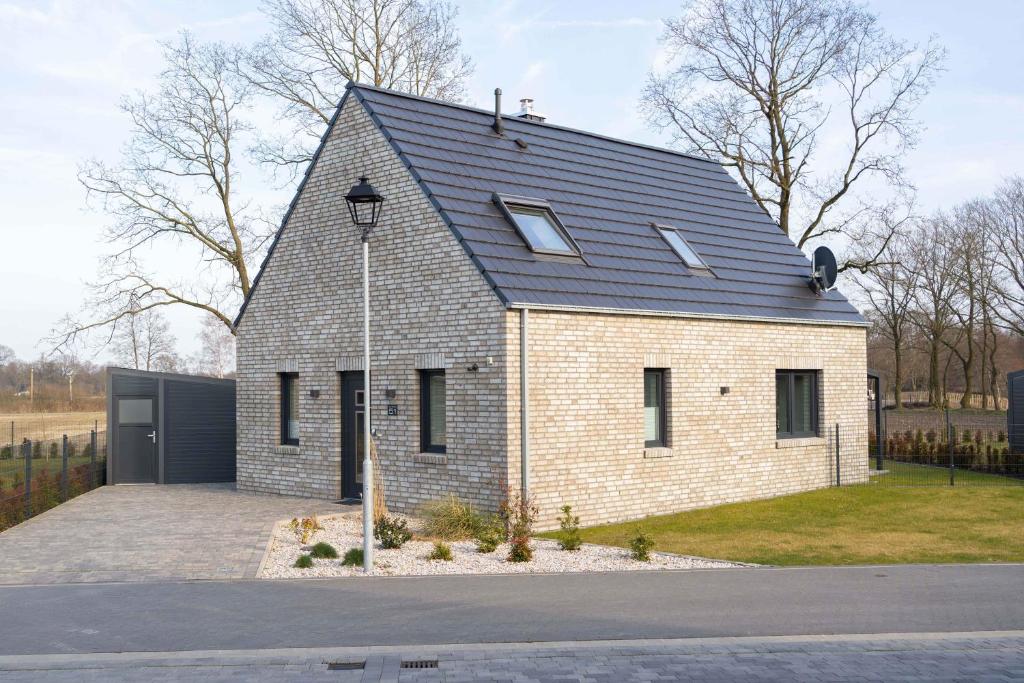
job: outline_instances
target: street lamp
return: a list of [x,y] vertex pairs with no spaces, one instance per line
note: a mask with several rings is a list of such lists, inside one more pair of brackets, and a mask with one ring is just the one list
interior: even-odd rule
[[353,223],[361,229],[363,281],[364,357],[364,449],[363,472],[363,527],[364,539],[363,543],[364,571],[369,572],[373,569],[373,467],[371,457],[371,421],[369,299],[369,235],[379,218],[384,197],[377,192],[364,176],[347,194],[346,199]]

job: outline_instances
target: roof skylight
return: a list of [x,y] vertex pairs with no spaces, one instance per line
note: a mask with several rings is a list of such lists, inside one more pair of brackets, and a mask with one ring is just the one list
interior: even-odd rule
[[496,195],[495,199],[531,250],[535,253],[574,256],[579,256],[578,248],[547,202],[522,198],[504,197]]
[[662,226],[655,226],[662,237],[683,261],[687,267],[691,269],[705,272],[710,274],[710,268],[685,239],[676,229]]

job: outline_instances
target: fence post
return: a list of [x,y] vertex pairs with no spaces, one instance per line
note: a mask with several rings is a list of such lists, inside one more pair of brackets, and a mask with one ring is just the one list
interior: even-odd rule
[[62,502],[66,502],[68,499],[68,484],[69,486],[68,477],[69,460],[68,445],[68,438],[66,434],[62,434],[62,461],[61,480]]
[[836,483],[837,487],[841,486],[841,477],[840,454],[840,428],[838,423],[835,424],[835,451],[836,473]]
[[91,430],[90,441],[91,448],[90,453],[91,490],[97,487],[96,455],[97,447],[97,432],[95,428]]
[[32,477],[31,472],[32,450],[32,442],[26,438],[22,445],[22,453],[25,463],[25,486],[24,490],[25,500],[25,519],[31,518],[31,487]]
[[945,413],[947,428],[947,433],[948,451],[950,474],[950,485],[951,487],[955,485],[955,467],[954,465],[955,439],[950,419],[949,409],[946,408]]

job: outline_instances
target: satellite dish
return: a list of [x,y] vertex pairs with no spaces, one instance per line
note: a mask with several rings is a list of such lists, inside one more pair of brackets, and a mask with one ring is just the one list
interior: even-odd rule
[[820,294],[829,290],[834,287],[838,275],[837,261],[832,251],[827,246],[820,246],[813,252],[812,261],[812,274],[810,278],[809,285],[816,294]]

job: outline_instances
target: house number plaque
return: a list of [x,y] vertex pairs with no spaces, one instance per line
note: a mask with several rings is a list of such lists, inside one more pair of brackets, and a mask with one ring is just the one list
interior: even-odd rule
[[395,416],[399,415],[399,410],[398,405],[392,404],[387,404],[387,415],[391,416]]

